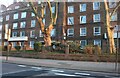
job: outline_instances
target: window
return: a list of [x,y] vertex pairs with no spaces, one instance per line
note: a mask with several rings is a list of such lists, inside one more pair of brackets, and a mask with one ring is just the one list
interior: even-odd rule
[[33,38],[35,37],[35,30],[31,30],[30,33],[30,37]]
[[80,16],[80,24],[82,24],[86,23],[86,16]]
[[101,35],[101,27],[94,27],[94,36]]
[[42,20],[44,24],[45,26],[45,18]]
[[69,28],[67,31],[67,36],[72,37],[74,36],[74,29],[73,28]]
[[86,4],[80,4],[80,12],[82,12],[86,11]]
[[34,17],[36,15],[33,13],[31,13],[31,16]]
[[55,13],[55,7],[51,7],[52,11],[52,13]]
[[68,6],[68,13],[74,13],[74,6]]
[[17,32],[12,32],[12,37],[17,37]]
[[74,0],[68,0],[68,2],[74,2]]
[[84,28],[80,28],[80,36],[86,36],[87,30],[86,32],[86,27],[82,27]]
[[93,2],[93,10],[99,10],[100,8],[100,2]]
[[110,1],[109,4],[109,8],[115,8],[116,6],[116,2],[115,2],[112,0],[113,1],[108,0]]
[[34,48],[34,41],[30,41],[30,48]]
[[12,48],[13,48],[18,44],[16,42],[12,42],[12,46],[13,44]]
[[73,25],[74,23],[74,17],[68,17],[68,25]]
[[38,0],[38,4],[41,4],[41,2],[42,1]]
[[27,6],[29,7],[30,6],[28,2]]
[[94,45],[102,46],[101,45],[101,40],[94,40]]
[[20,37],[26,36],[25,35],[25,31],[21,31],[20,33]]
[[81,40],[80,43],[80,48],[82,49],[87,45],[87,41],[85,40]]
[[9,19],[9,15],[6,16],[6,21],[10,20]]
[[17,27],[18,23],[13,23],[13,29],[17,29]]
[[31,20],[31,27],[35,27],[36,23],[36,21],[35,20]]
[[2,34],[0,32],[0,40],[2,38]]
[[[117,21],[117,12],[115,12],[111,17],[111,21]],[[111,13],[110,12],[110,14],[111,14]]]
[[26,14],[28,14],[26,12],[22,12],[21,14],[21,18],[26,18]]
[[0,22],[4,21],[3,20],[3,17],[1,15],[0,17]]
[[93,17],[94,22],[100,22],[100,14],[94,14]]
[[55,37],[56,33],[56,29],[52,29],[51,33],[51,37]]
[[25,28],[26,24],[25,20],[24,22],[21,22],[20,24],[20,28]]
[[39,36],[42,37],[43,37],[42,31],[40,29]]
[[18,9],[19,7],[20,6],[15,6],[15,9]]
[[15,15],[14,13],[13,19],[18,19],[18,13],[16,13]]

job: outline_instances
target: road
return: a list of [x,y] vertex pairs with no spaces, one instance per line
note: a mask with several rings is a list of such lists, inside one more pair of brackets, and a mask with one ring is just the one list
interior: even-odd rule
[[120,74],[111,73],[97,72],[87,71],[73,70],[65,69],[55,68],[43,67],[39,67],[27,65],[19,64],[11,63],[3,62],[2,65],[2,78],[119,78],[120,76]]

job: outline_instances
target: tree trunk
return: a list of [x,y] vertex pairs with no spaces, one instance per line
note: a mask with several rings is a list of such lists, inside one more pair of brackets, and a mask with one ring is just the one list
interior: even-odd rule
[[105,8],[105,19],[104,23],[107,29],[107,34],[109,45],[109,49],[110,53],[115,53],[115,49],[116,51],[115,47],[113,35],[114,31],[112,30],[114,30],[110,25],[110,17],[108,5],[106,0],[104,0]]

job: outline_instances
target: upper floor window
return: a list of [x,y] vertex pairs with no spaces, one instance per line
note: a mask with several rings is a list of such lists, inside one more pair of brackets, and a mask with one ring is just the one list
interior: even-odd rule
[[80,24],[82,24],[86,23],[86,16],[80,16]]
[[25,31],[21,31],[20,33],[20,37],[26,36],[25,35]]
[[43,37],[42,31],[40,29],[39,34],[40,35],[38,36]]
[[82,49],[87,45],[87,41],[85,40],[80,40],[80,48]]
[[18,9],[19,7],[20,6],[15,6],[15,9]]
[[94,36],[101,35],[101,27],[94,27]]
[[100,8],[100,2],[93,2],[93,10],[99,10]]
[[8,14],[6,17],[6,21],[8,21],[10,16]]
[[20,24],[20,28],[25,28],[26,24],[25,20],[24,22],[21,22]]
[[12,37],[17,37],[17,35],[18,33],[16,32],[12,32]]
[[52,29],[51,33],[51,37],[55,37],[56,33],[56,29]]
[[18,13],[16,13],[15,15],[14,13],[13,19],[18,19]]
[[113,0],[109,2],[109,8],[115,8],[117,4],[116,2],[113,2]]
[[94,40],[94,45],[102,46],[101,45],[101,40]]
[[30,37],[33,38],[35,37],[35,30],[31,30],[30,33]]
[[36,15],[33,13],[31,13],[32,18],[34,16]]
[[67,31],[67,36],[72,37],[74,36],[74,28],[69,28]]
[[31,27],[35,27],[36,23],[36,21],[35,20],[31,20]]
[[100,19],[100,14],[94,14],[93,17],[93,21],[96,22],[100,22],[101,18]]
[[80,36],[86,36],[87,30],[86,32],[86,27],[82,27],[84,28],[80,28]]
[[74,6],[68,6],[68,13],[74,13]]
[[2,29],[2,25],[0,25],[0,32]]
[[68,17],[67,25],[68,24],[69,25],[73,25],[74,23],[74,17]]
[[45,26],[45,18],[42,20],[44,24]]
[[26,18],[26,16],[27,12],[22,12],[21,14],[21,18]]
[[55,6],[51,7],[52,11],[52,13],[55,13],[55,7],[53,7]]
[[80,4],[80,12],[82,12],[86,11],[86,4]]
[[13,23],[13,29],[17,29],[18,23]]
[[[111,21],[117,21],[117,12],[115,12],[111,17]],[[111,14],[111,13],[110,12],[110,14]]]

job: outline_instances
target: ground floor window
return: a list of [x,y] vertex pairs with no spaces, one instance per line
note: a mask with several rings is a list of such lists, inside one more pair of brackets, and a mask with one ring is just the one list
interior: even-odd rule
[[80,43],[80,48],[82,49],[87,45],[87,41],[85,40],[81,40]]
[[34,41],[30,41],[30,48],[34,48]]
[[97,45],[101,47],[101,40],[94,40],[94,45]]

